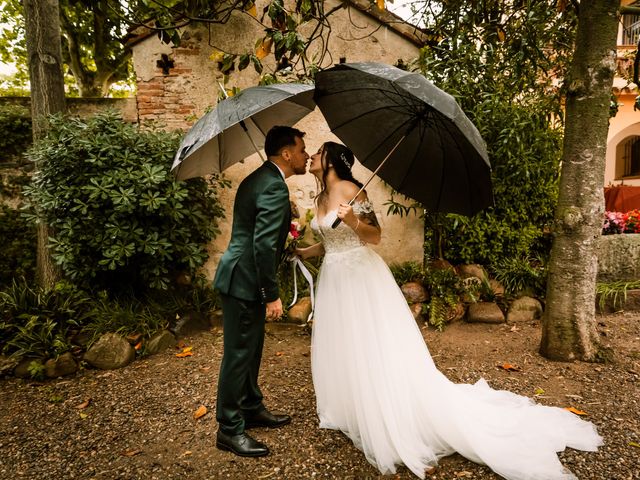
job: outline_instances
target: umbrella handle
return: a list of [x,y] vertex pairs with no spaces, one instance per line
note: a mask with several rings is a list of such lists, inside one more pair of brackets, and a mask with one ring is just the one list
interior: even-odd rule
[[337,219],[332,223],[331,228],[333,229],[337,228],[337,227],[342,221],[343,220],[339,218],[335,218]]

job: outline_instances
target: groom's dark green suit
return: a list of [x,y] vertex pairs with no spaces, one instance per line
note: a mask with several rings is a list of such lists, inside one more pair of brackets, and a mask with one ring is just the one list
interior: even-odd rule
[[291,214],[288,189],[282,174],[276,165],[268,161],[241,182],[236,195],[233,213],[233,223],[230,243],[218,266],[213,285],[222,294],[224,335],[224,352],[218,384],[217,417],[222,432],[231,435],[241,434],[245,428],[244,418],[264,409],[261,392],[257,382],[264,340],[265,304],[279,299],[277,270],[290,225]]

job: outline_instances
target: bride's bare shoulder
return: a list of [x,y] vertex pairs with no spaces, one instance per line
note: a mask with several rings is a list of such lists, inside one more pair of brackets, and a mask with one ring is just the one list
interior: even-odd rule
[[[357,185],[349,181],[341,180],[339,184],[341,196],[342,195],[349,201],[356,195],[360,189]],[[364,192],[363,192],[358,197],[359,200]]]

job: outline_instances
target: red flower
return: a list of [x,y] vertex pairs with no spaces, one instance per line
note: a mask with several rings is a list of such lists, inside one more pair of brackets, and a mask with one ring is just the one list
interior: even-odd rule
[[300,234],[295,223],[291,223],[290,226],[290,230],[289,232],[293,238],[294,239],[295,239],[299,238]]

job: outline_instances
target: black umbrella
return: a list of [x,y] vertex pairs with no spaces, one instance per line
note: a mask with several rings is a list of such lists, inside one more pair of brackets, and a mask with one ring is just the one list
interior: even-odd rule
[[437,88],[422,75],[405,71],[392,66],[376,63],[353,63],[339,65],[317,73],[314,98],[333,132],[350,148],[361,163],[378,175],[397,191],[419,202],[429,211],[472,215],[492,204],[491,169],[485,145],[477,129],[463,112],[453,97]]

